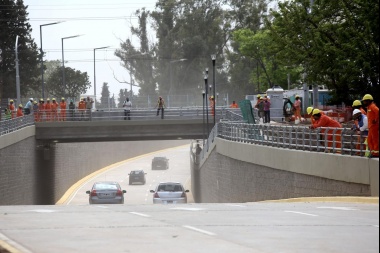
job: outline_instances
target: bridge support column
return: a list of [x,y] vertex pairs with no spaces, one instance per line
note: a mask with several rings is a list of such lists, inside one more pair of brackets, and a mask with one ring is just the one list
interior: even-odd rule
[[51,205],[55,204],[55,186],[55,147],[54,143],[50,142],[38,142],[37,148],[35,150],[35,157],[36,155],[35,165],[36,171],[34,181],[34,193],[35,191],[34,199],[34,203],[38,205]]

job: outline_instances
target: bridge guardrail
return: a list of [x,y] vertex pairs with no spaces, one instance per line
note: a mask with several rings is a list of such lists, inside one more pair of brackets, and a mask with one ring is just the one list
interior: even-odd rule
[[14,118],[15,119],[2,120],[0,123],[0,136],[23,128],[32,125],[34,125],[34,116],[32,115],[26,115],[26,116]]

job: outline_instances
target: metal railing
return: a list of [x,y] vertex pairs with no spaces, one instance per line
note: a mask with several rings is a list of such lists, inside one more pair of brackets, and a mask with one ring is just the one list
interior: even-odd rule
[[27,116],[18,117],[13,119],[9,119],[0,121],[0,136],[13,132],[28,126],[33,125],[34,125],[34,116],[32,115],[25,115]]

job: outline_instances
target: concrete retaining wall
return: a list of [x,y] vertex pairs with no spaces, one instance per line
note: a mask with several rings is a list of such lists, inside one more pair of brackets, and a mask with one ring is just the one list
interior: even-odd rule
[[230,141],[217,138],[211,146],[205,160],[200,163],[200,167],[194,166],[199,176],[200,183],[199,192],[195,189],[199,196],[195,202],[248,202],[286,198],[307,197],[336,196],[378,196],[379,175],[378,177],[379,160],[358,157],[354,157],[276,148]]
[[54,204],[65,192],[68,188],[82,178],[95,171],[114,163],[143,154],[167,148],[188,144],[190,140],[170,141],[148,141],[111,142],[71,143],[47,143],[37,142],[34,137],[34,126],[0,137],[1,148],[0,151],[0,205]]

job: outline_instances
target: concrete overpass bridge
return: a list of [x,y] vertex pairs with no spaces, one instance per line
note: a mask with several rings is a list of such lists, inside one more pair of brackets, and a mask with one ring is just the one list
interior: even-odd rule
[[[242,121],[235,121],[240,117],[236,112],[225,110],[224,113],[219,112],[216,127],[212,128],[209,138],[203,142],[201,153],[196,153],[193,141],[189,148],[192,179],[192,191],[196,202],[245,202],[295,197],[326,196],[378,196],[379,160],[364,158],[364,150],[356,150],[358,136],[354,135],[346,129],[342,129],[344,144],[339,151],[334,143],[330,149],[324,142],[319,140],[321,133],[302,126],[292,126],[273,123],[269,125],[247,124]],[[91,173],[111,164],[149,152],[173,146],[167,140],[189,142],[194,139],[202,139],[204,130],[203,114],[194,115],[183,118],[178,114],[177,118],[156,119],[155,114],[139,120],[124,121],[122,110],[116,117],[106,121],[103,115],[96,118],[94,114],[86,120],[75,120],[67,122],[33,122],[33,118],[27,117],[6,123],[14,126],[14,131],[4,132],[5,125],[1,125],[0,148],[0,193],[0,205],[29,204],[54,204],[70,186]],[[22,194],[14,194],[14,188],[23,189]]]

